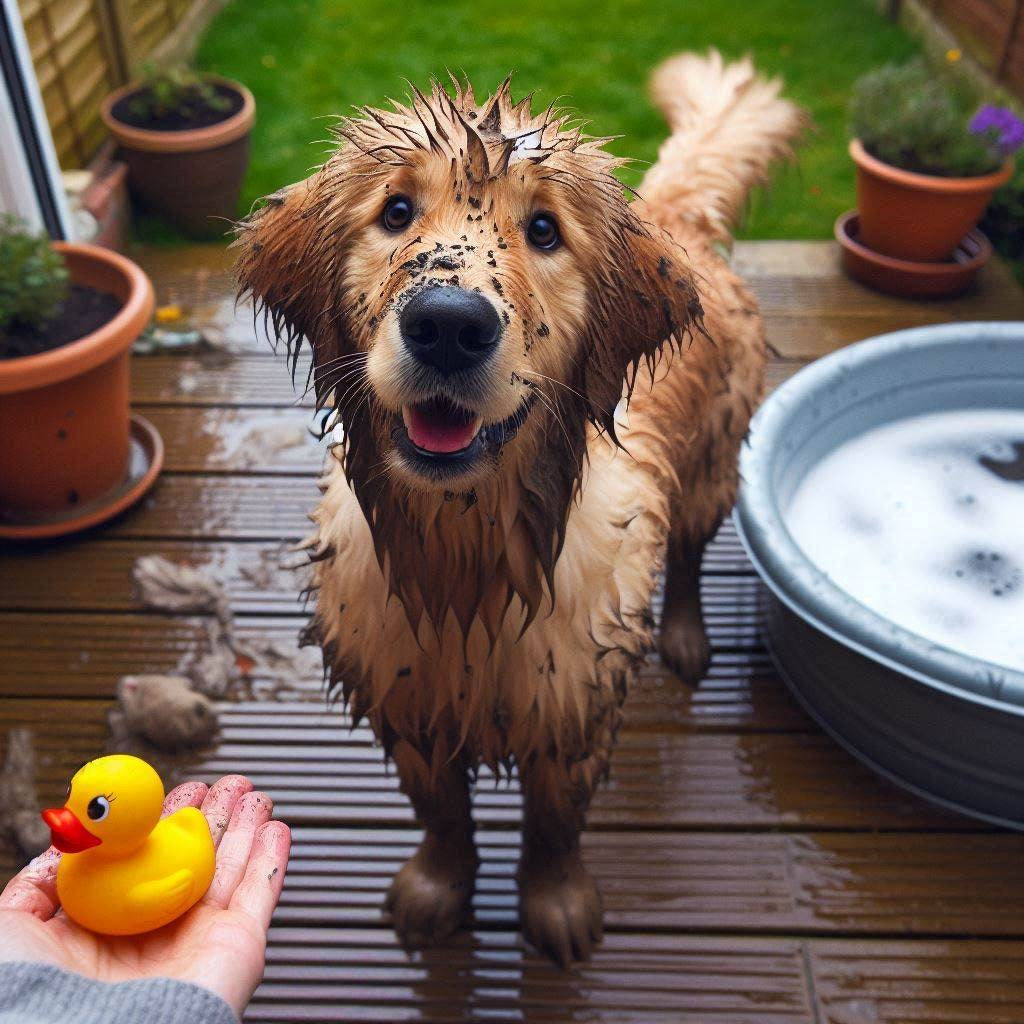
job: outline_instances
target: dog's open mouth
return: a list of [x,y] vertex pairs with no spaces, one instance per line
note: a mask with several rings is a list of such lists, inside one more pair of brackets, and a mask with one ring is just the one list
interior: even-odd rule
[[423,452],[433,455],[449,455],[468,449],[480,432],[483,425],[482,417],[457,405],[444,397],[436,397],[427,401],[403,407],[402,418],[410,441]]
[[425,401],[403,406],[401,418],[395,417],[392,438],[407,467],[423,477],[437,482],[450,481],[474,469],[488,453],[494,453],[514,438],[530,412],[535,396],[531,393],[510,417],[502,421],[485,425],[482,417],[446,397],[438,396]]

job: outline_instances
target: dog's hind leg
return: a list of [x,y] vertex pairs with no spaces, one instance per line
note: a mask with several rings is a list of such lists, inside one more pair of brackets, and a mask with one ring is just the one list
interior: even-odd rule
[[659,639],[659,649],[663,662],[687,685],[696,685],[706,673],[711,659],[711,650],[704,621],[700,588],[700,573],[706,542],[716,530],[711,530],[709,535],[694,541],[682,534],[674,534],[669,538],[666,565],[664,604]]
[[521,929],[526,940],[565,968],[574,960],[586,960],[603,936],[603,910],[599,889],[582,862],[580,836],[593,789],[607,766],[611,743],[598,754],[568,765],[542,755],[519,769],[524,798],[523,847],[517,875]]
[[417,851],[395,876],[385,901],[385,911],[390,914],[399,939],[406,948],[418,948],[445,939],[469,919],[479,861],[474,842],[469,786],[465,770],[457,759],[432,768],[428,758],[407,741],[401,739],[392,751],[403,791],[410,798],[418,820],[425,829],[425,835]]

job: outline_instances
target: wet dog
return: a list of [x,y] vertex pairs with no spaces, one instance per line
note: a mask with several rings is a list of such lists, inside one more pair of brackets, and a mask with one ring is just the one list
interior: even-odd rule
[[720,255],[748,192],[800,132],[802,115],[745,61],[727,66],[716,53],[678,56],[657,69],[652,90],[671,132],[631,203],[613,173],[620,161],[555,109],[533,114],[529,98],[514,103],[507,80],[483,103],[461,82],[340,122],[338,149],[313,176],[270,197],[239,230],[239,281],[294,356],[305,339],[311,347],[317,396],[333,409],[344,438],[328,459],[313,545],[317,599],[309,636],[322,646],[330,682],[340,686],[355,718],[370,720],[426,832],[421,846],[393,881],[386,903],[402,941],[415,946],[444,938],[468,918],[477,866],[469,789],[479,766],[518,772],[524,799],[523,847],[517,876],[525,938],[560,962],[587,957],[603,928],[600,896],[581,859],[579,838],[593,790],[607,772],[629,682],[654,643],[651,603],[663,567],[667,578],[659,647],[664,660],[687,682],[699,681],[710,659],[697,588],[702,551],[735,499],[738,449],[761,393],[766,342],[755,302]]

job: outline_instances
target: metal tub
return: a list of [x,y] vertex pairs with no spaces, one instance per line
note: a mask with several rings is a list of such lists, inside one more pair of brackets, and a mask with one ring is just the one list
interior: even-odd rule
[[[864,341],[813,363],[776,391],[757,414],[741,459],[742,486],[735,516],[742,541],[766,585],[766,641],[782,676],[811,715],[843,746],[884,776],[931,801],[992,822],[1024,830],[1024,673],[961,654],[902,628],[842,591],[804,552],[786,528],[786,511],[804,475],[834,448],[872,428],[910,416],[955,409],[1024,408],[1024,323],[964,323],[903,331]],[[1024,526],[1021,522],[1021,550],[1024,554]]]

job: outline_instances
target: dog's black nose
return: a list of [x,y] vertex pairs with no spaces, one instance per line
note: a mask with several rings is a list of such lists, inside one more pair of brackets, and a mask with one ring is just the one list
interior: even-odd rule
[[484,363],[495,350],[501,333],[501,326],[496,310],[490,301],[481,294],[454,287],[435,287],[422,290],[405,306],[400,318],[400,331],[406,347],[417,360],[436,369],[445,377]]

